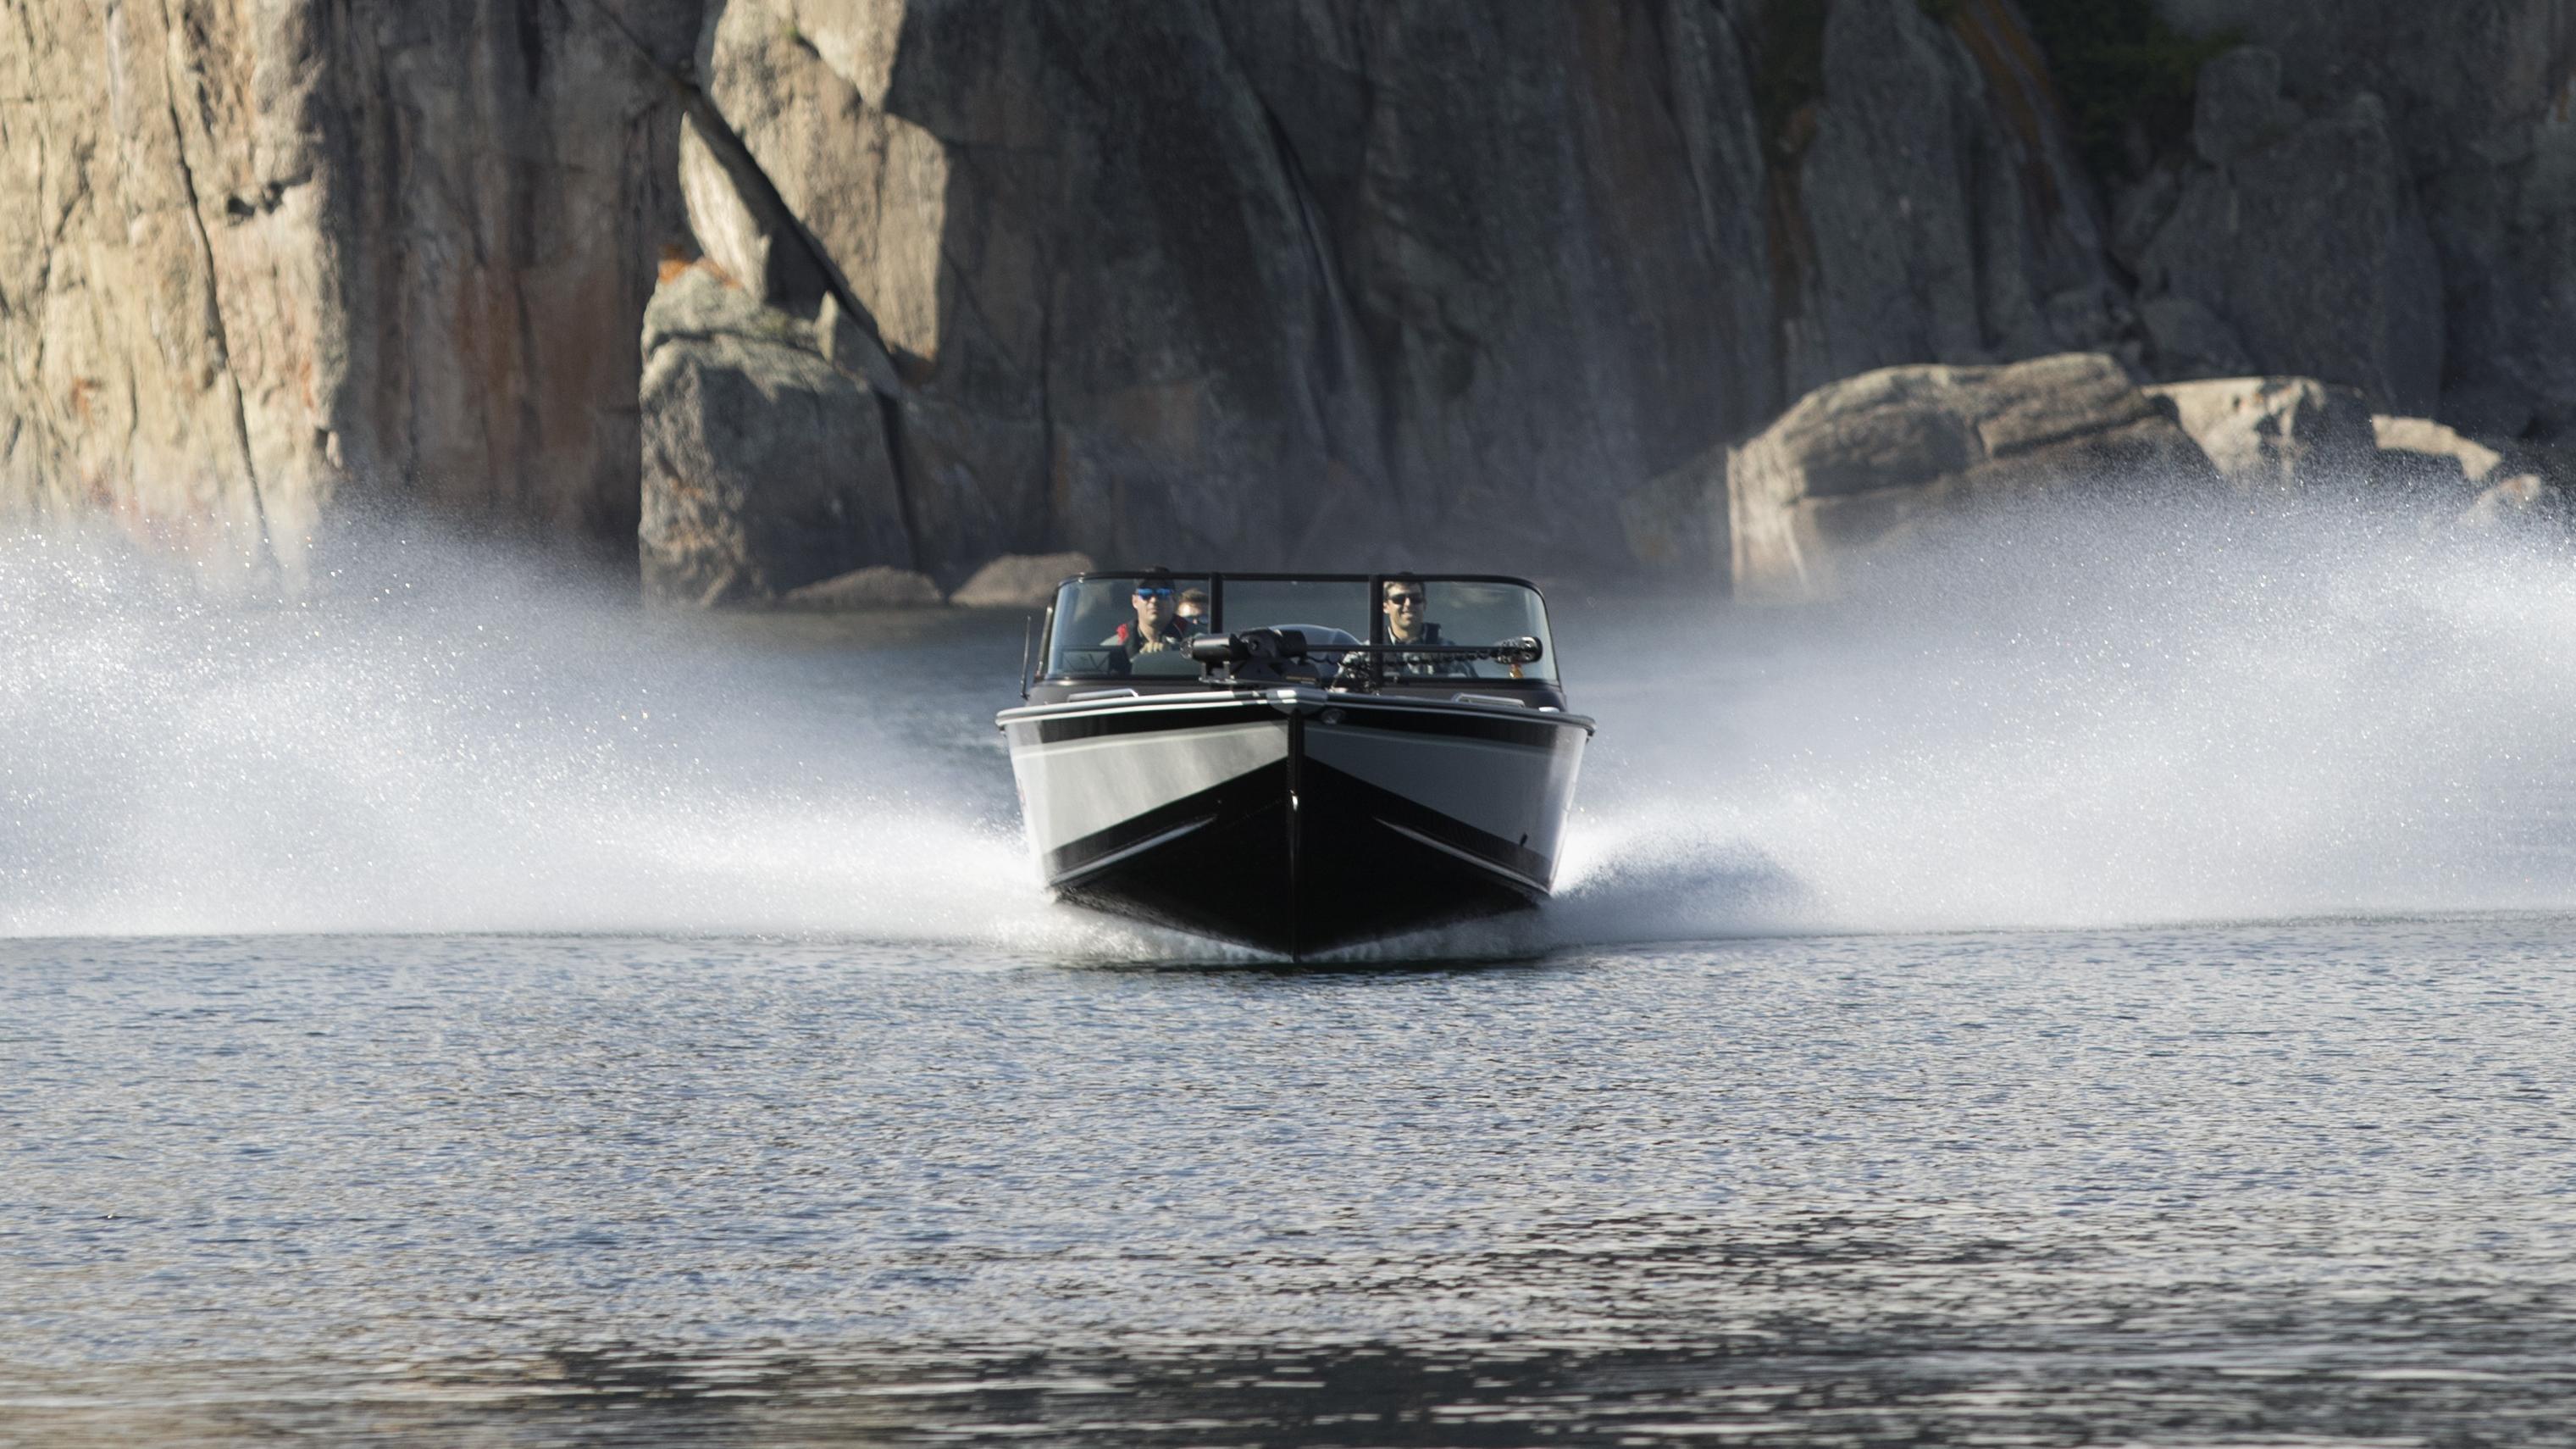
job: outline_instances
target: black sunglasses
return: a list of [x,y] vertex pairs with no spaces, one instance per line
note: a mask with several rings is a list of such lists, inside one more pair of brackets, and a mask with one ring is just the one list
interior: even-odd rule
[[1175,591],[1168,587],[1140,586],[1134,590],[1136,596],[1142,598],[1169,598],[1173,596]]
[[1419,593],[1389,593],[1385,598],[1390,606],[1400,607],[1410,605],[1417,606],[1423,602],[1423,595]]

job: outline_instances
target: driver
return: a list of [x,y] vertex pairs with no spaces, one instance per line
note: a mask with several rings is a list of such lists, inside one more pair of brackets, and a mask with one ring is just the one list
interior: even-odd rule
[[1184,650],[1189,631],[1177,616],[1177,591],[1169,575],[1154,575],[1138,580],[1132,595],[1133,621],[1120,624],[1112,635],[1100,642],[1113,650],[1112,667],[1120,670],[1139,655]]
[[[1429,654],[1392,654],[1381,656],[1353,653],[1345,656],[1335,676],[1334,688],[1367,690],[1389,680],[1412,676],[1474,676],[1471,662],[1467,657]],[[1381,608],[1385,618],[1385,638],[1387,645],[1447,646],[1439,625],[1426,619],[1426,586],[1417,579],[1397,576],[1383,585]]]

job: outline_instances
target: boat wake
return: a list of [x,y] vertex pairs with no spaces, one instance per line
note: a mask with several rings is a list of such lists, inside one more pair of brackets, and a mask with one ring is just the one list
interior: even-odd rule
[[1574,686],[1603,723],[1558,904],[1570,940],[1664,939],[1744,932],[2068,927],[2318,915],[2576,908],[2576,564],[2563,548],[2488,535],[2428,535],[2409,519],[2318,508],[2289,514],[2091,506],[2026,513],[1969,542],[1884,559],[1832,608],[1630,617],[1612,643],[1573,638]]
[[[1538,916],[1385,944],[1360,958],[1514,954],[1562,945],[1783,932],[2075,926],[2324,914],[2576,908],[2576,568],[2564,553],[2487,539],[2427,538],[2404,522],[2312,514],[2283,518],[2100,509],[2022,516],[1966,544],[1882,560],[1840,604],[1792,611],[1559,599],[1557,629],[1576,706],[1600,718],[1554,903]],[[1232,953],[1046,905],[1020,839],[1006,758],[989,723],[1019,656],[1017,622],[934,617],[877,627],[642,613],[617,588],[565,583],[559,565],[418,541],[385,543],[366,583],[293,604],[218,599],[107,544],[55,536],[0,545],[0,934],[51,935],[324,931],[752,931],[959,944],[1014,958],[1233,959]]]
[[297,604],[215,598],[107,543],[56,538],[0,546],[0,634],[17,642],[0,664],[0,931],[21,935],[364,931],[843,931],[882,940],[1080,943],[1028,884],[1001,753],[937,716],[943,690],[983,707],[1012,669],[1017,641],[950,665],[938,641],[896,640],[862,653],[837,640],[759,637],[637,609],[616,589],[565,582],[561,566],[435,542],[384,540],[364,591],[332,588]]

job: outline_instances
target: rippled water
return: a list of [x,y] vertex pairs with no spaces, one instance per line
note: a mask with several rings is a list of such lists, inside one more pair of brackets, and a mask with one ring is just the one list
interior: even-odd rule
[[1066,967],[841,941],[490,937],[22,941],[1,945],[0,1437],[23,1443],[178,1441],[300,1433],[453,1442],[1611,1443],[1730,1436],[1832,1442],[2532,1441],[2553,1436],[2576,1369],[2576,1137],[2568,1126],[2576,921],[2514,917],[1625,947],[1477,967],[1292,972]]
[[93,549],[0,544],[0,1076],[0,1445],[266,1441],[533,1444],[2556,1443],[2576,1366],[2576,1151],[2568,1045],[2576,990],[2576,566],[2369,528],[2231,536],[2227,519],[2167,531],[2041,527],[1982,556],[1893,565],[1842,607],[1791,615],[1560,596],[1557,629],[1576,703],[1601,717],[1559,898],[1546,913],[1298,971],[1049,907],[1029,879],[991,710],[1010,700],[1018,621],[949,613],[865,620],[678,620],[434,549],[393,586],[287,606],[207,599]]

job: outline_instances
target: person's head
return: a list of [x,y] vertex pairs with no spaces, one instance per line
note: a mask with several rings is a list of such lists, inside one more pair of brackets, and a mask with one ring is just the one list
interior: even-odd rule
[[1158,635],[1173,622],[1176,608],[1176,590],[1169,576],[1148,576],[1137,581],[1133,593],[1133,605],[1138,625],[1150,633]]
[[1398,577],[1385,582],[1382,598],[1388,638],[1397,642],[1411,642],[1424,635],[1427,604],[1424,586],[1419,580]]
[[1182,622],[1194,627],[1205,627],[1210,597],[1206,588],[1192,587],[1179,592],[1177,606],[1177,615]]

